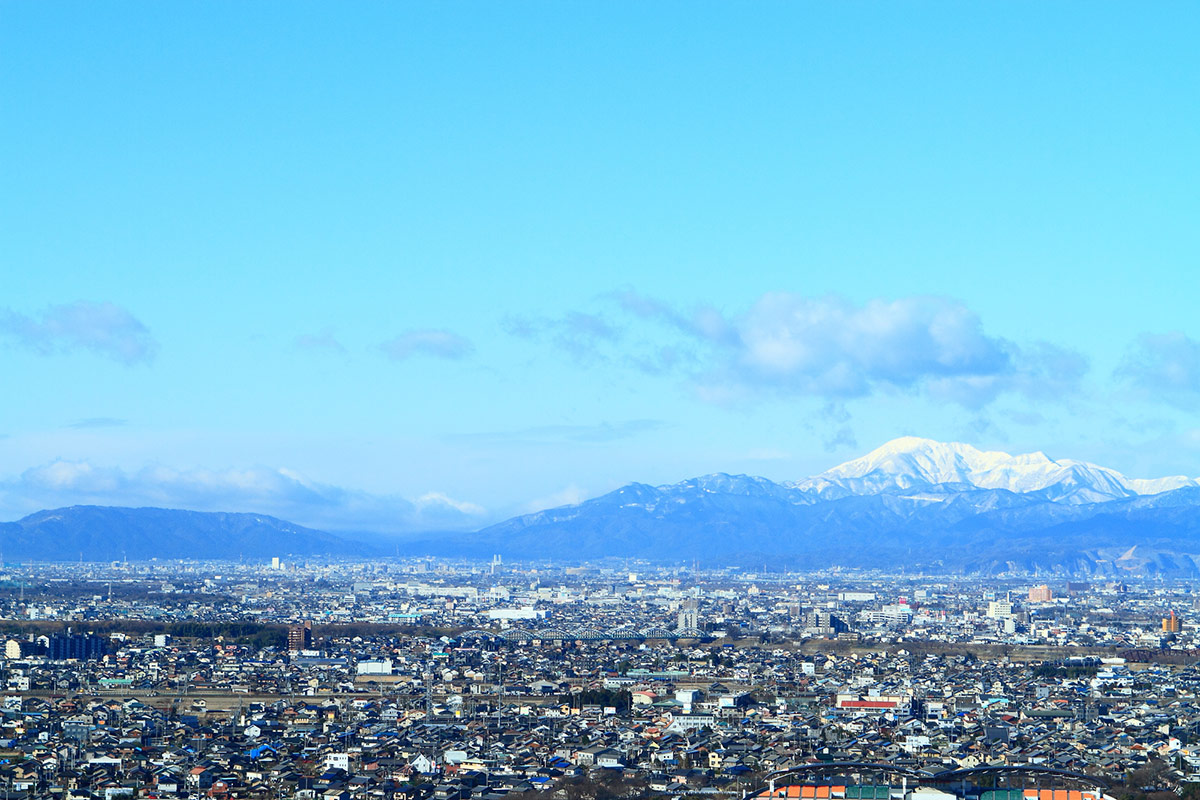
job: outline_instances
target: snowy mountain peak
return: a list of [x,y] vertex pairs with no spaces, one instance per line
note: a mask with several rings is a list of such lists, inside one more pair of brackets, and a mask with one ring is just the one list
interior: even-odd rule
[[1039,452],[1017,455],[996,451],[982,451],[970,445],[959,443],[944,443],[929,439],[908,436],[893,440],[862,457],[845,463],[809,479],[795,483],[794,487],[827,496],[850,494],[913,493],[935,488],[996,489],[1020,493],[1042,492],[1048,499],[1071,503],[1090,503],[1198,485],[1197,481],[1181,477],[1152,480],[1129,480],[1116,471],[1085,462],[1066,460],[1056,461]]
[[836,565],[873,568],[912,564],[936,572],[959,569],[986,574],[1011,574],[1050,567],[1055,572],[1113,576],[1168,574],[1200,577],[1200,481],[1182,477],[1130,481],[1113,470],[1080,461],[1055,460],[1040,452],[1017,455],[907,436],[814,477],[786,485],[748,475],[715,473],[665,485],[630,484],[583,502],[513,518],[472,535],[478,551],[570,560],[621,555],[673,560],[699,558],[711,563],[761,565],[765,559],[810,568]]
[[[971,473],[988,470],[1016,460],[1006,453],[981,451],[969,445],[960,443],[943,443],[930,439],[908,436],[893,440],[862,457],[845,463],[820,475],[825,479],[858,478],[877,472],[899,476],[904,476],[930,483],[970,483],[968,477]],[[1050,460],[1039,453],[1018,457],[1021,464],[1047,464]]]

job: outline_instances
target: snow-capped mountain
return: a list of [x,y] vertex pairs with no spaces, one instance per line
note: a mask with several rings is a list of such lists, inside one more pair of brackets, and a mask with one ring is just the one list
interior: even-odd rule
[[816,493],[823,497],[887,493],[924,494],[931,498],[943,498],[963,489],[1001,489],[1020,494],[1041,493],[1048,499],[1075,504],[1094,503],[1200,485],[1197,480],[1180,476],[1150,480],[1130,480],[1115,470],[1080,461],[1051,459],[1041,452],[1017,455],[996,451],[983,451],[966,444],[941,442],[915,437],[903,437],[892,441],[860,458],[844,463],[817,476],[789,484],[793,488]]
[[1200,481],[1190,478],[1128,479],[1115,470],[1080,461],[1051,459],[1041,452],[1021,455],[982,451],[969,445],[905,437],[811,478],[784,484],[745,475],[714,474],[658,487],[635,483],[588,501],[517,517],[482,530],[470,542],[452,545],[458,551],[572,559],[610,556],[785,564],[814,567],[847,566],[1000,572],[1031,567],[1093,574],[1170,573],[1200,576]]

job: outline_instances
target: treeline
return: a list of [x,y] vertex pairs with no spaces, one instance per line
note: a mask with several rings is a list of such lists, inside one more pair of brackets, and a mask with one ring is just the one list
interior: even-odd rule
[[35,636],[61,634],[69,628],[78,633],[94,632],[105,635],[117,632],[133,635],[142,635],[148,633],[167,633],[167,624],[153,621],[135,620],[79,620],[67,621],[45,620],[21,620],[9,619],[0,621],[0,633],[11,637],[22,638],[31,634]]
[[287,648],[288,630],[287,626],[242,622],[189,622],[168,623],[164,632],[170,634],[173,638],[195,640],[215,640],[220,638],[226,641],[261,649],[266,647]]
[[64,633],[69,627],[75,633],[94,633],[105,636],[118,632],[135,637],[159,634],[169,634],[173,639],[211,641],[222,638],[226,641],[257,647],[277,646],[287,647],[287,626],[245,622],[161,622],[137,620],[87,620],[66,622],[43,620],[28,621],[18,620],[0,620],[0,634],[16,638],[31,636],[51,636]]
[[388,623],[350,622],[346,623],[314,624],[313,632],[314,638],[361,637],[365,639],[376,637],[415,637],[438,638],[444,636],[452,638],[467,629],[459,627],[438,627],[426,625],[400,625]]
[[[91,598],[97,596],[126,601],[160,601],[164,596],[162,592],[143,583],[128,584],[123,582],[81,581],[48,583],[44,582],[0,581],[0,599],[12,601],[22,598],[27,602],[38,601]],[[188,592],[186,597],[189,602],[212,603],[229,599],[223,595],[205,592]]]
[[[213,622],[195,621],[163,622],[148,620],[89,620],[67,621],[41,620],[0,620],[0,635],[15,638],[61,634],[70,628],[77,633],[93,632],[100,635],[120,633],[135,637],[165,633],[179,640],[212,641],[222,637],[224,641],[260,648],[274,646],[282,649],[286,647],[288,626],[281,624],[246,622]],[[453,636],[459,630],[421,626],[403,626],[368,623],[314,625],[314,640],[350,637],[428,637]]]

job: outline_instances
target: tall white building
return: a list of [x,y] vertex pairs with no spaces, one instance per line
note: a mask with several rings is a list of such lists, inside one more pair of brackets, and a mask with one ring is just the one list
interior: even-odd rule
[[1013,605],[1010,599],[988,601],[988,605],[987,616],[995,619],[1008,619],[1014,616],[1014,611]]
[[699,622],[698,603],[694,600],[690,600],[681,607],[677,617],[677,630],[699,629]]

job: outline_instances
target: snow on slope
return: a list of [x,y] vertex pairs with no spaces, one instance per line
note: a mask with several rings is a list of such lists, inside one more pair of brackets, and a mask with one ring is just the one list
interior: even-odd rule
[[1130,480],[1114,470],[1088,463],[1066,459],[1056,461],[1039,452],[1015,456],[997,451],[983,451],[966,444],[946,443],[915,437],[903,437],[890,442],[860,458],[852,460],[812,478],[792,483],[792,487],[830,497],[847,494],[920,493],[927,498],[932,487],[966,489],[1000,489],[1018,493],[1042,493],[1047,499],[1070,503],[1091,503],[1200,485],[1200,481],[1180,476],[1150,480]]
[[1185,476],[1173,476],[1156,479],[1126,479],[1126,485],[1139,495],[1152,495],[1187,487],[1200,486],[1200,478],[1192,479]]

